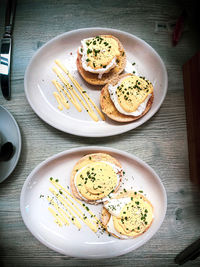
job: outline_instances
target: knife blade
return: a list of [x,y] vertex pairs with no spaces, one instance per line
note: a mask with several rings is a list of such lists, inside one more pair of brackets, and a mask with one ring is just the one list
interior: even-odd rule
[[1,88],[3,96],[8,100],[10,100],[11,96],[10,77],[11,68],[10,67],[11,56],[12,46],[12,37],[13,25],[16,7],[16,0],[8,0],[7,3],[5,19],[5,32],[2,39],[1,39],[0,60],[0,76]]

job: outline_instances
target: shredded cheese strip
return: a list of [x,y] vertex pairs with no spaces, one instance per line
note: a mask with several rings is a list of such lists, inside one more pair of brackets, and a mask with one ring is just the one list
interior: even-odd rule
[[[52,204],[55,208],[66,221],[68,222],[65,217],[63,217],[65,216],[79,229],[81,229],[81,225],[77,219],[73,217],[70,217],[62,208],[57,205],[59,204],[56,204],[54,200],[48,196],[47,198],[51,205]],[[64,216],[63,215],[64,213]]]
[[84,207],[85,210],[95,219],[97,224],[101,224],[100,220],[96,217],[96,215],[92,213],[90,209],[88,210],[86,206],[81,201],[77,199],[66,189],[57,182],[53,181],[55,180],[50,180],[51,183],[58,189],[60,188],[66,193],[80,205],[83,207]]
[[[70,204],[60,195],[53,189],[51,188],[49,188],[50,192],[55,196],[56,196],[59,201],[60,201],[70,214],[73,214],[74,213],[89,227],[92,231],[97,232],[98,228],[97,226],[92,224],[84,215],[80,215],[71,204]],[[72,210],[71,212],[69,209],[69,208]],[[73,210],[73,213],[72,212]]]
[[84,90],[75,78],[71,75],[67,69],[59,60],[55,60],[55,62],[67,75],[78,90],[79,92],[82,96],[86,102],[89,108],[91,109],[91,106],[88,101],[89,100],[90,102],[96,110],[102,119],[103,120],[105,120],[105,116],[103,114],[95,104],[93,101]]
[[58,224],[61,228],[63,224],[62,224],[59,214],[54,211],[50,206],[48,209],[55,218],[55,220],[53,220],[57,223],[55,224]]

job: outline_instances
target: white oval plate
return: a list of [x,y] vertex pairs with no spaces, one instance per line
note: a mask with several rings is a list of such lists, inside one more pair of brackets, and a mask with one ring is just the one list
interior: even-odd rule
[[[41,242],[48,247],[62,254],[82,258],[107,258],[121,255],[129,252],[141,246],[145,243],[157,232],[163,221],[165,216],[167,205],[167,199],[165,190],[160,179],[153,169],[144,162],[131,154],[119,150],[102,147],[83,147],[62,152],[51,157],[40,164],[33,170],[24,183],[21,194],[20,203],[21,214],[25,224],[31,233]],[[52,177],[59,179],[59,183],[65,187],[70,186],[70,176],[72,169],[75,164],[83,155],[97,152],[105,152],[117,158],[121,163],[125,172],[126,179],[123,180],[124,183],[121,188],[137,190],[143,190],[144,193],[154,206],[154,220],[150,228],[143,235],[131,240],[120,240],[105,233],[101,235],[93,233],[86,225],[79,231],[72,225],[65,227],[60,227],[54,223],[53,217],[48,210],[48,203],[45,197],[40,198],[41,194],[45,196],[50,194],[48,190],[50,186],[49,178]],[[102,209],[102,205],[87,205],[99,218]]]
[[[168,81],[166,69],[162,60],[152,47],[142,40],[135,36],[128,33],[117,30],[105,28],[87,28],[68,32],[58,36],[48,42],[38,50],[27,67],[24,80],[25,92],[28,101],[32,108],[39,117],[52,126],[65,132],[80,136],[97,137],[110,136],[123,133],[139,126],[145,122],[155,114],[161,105],[166,95]],[[131,72],[135,70],[137,75],[144,76],[152,82],[154,86],[154,102],[149,112],[137,121],[129,123],[118,123],[106,118],[106,122],[100,121],[94,123],[85,110],[80,113],[71,105],[70,109],[61,111],[57,110],[57,103],[53,95],[56,90],[51,82],[56,76],[52,69],[55,59],[59,59],[67,66],[69,70],[88,93],[97,105],[99,106],[100,89],[103,87],[97,86],[97,87],[90,85],[83,81],[78,72],[76,66],[76,59],[77,49],[80,45],[80,41],[85,38],[101,34],[110,34],[116,36],[122,42],[127,54],[128,63],[125,72]],[[131,65],[135,62],[135,66]]]

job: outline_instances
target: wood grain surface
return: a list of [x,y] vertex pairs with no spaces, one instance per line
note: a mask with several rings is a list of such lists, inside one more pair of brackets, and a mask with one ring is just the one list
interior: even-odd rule
[[[8,102],[0,95],[0,104],[7,108],[13,114],[20,126],[23,143],[22,152],[18,165],[10,177],[0,185],[0,256],[1,266],[155,266],[175,266],[173,257],[200,236],[200,197],[197,188],[191,184],[189,177],[187,140],[182,73],[182,65],[198,50],[199,42],[193,25],[189,25],[177,46],[172,48],[171,41],[171,34],[165,30],[155,32],[155,23],[173,22],[181,13],[182,7],[178,1],[165,1],[149,0],[132,1],[118,0],[113,1],[59,0],[40,0],[34,1],[18,0],[14,32],[12,74],[12,100]],[[151,240],[140,248],[121,257],[104,260],[82,260],[61,255],[49,249],[37,241],[25,227],[20,214],[19,202],[22,186],[28,175],[41,161],[54,154],[70,148],[80,147],[87,145],[107,146],[123,150],[133,154],[145,161],[156,171],[161,178],[167,191],[168,201],[167,215],[161,228]],[[95,139],[73,136],[57,130],[46,124],[38,118],[29,105],[25,97],[23,81],[26,67],[31,58],[40,46],[57,35],[73,29],[98,26],[116,28],[133,34],[145,40],[158,52],[163,59],[167,68],[169,79],[168,93],[164,102],[158,113],[146,123],[138,128],[118,136]],[[4,13],[5,0],[0,0],[0,34],[3,35]],[[188,263],[184,266],[200,266],[200,258]],[[186,1],[189,6],[190,1]]]

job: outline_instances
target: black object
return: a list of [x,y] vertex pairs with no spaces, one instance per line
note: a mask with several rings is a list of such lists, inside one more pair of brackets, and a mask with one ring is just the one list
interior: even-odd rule
[[0,150],[0,161],[8,161],[12,157],[14,149],[13,144],[10,142],[5,142],[7,143],[3,144]]
[[195,260],[199,255],[200,257],[200,239],[197,240],[193,243],[190,245],[179,254],[176,257],[174,261],[178,264],[181,265],[185,263],[190,260]]
[[200,132],[200,117],[199,106],[200,92],[199,88],[200,66],[200,50],[189,60],[183,65],[183,74],[184,90],[185,106],[186,114],[187,130],[188,148],[189,160],[190,178],[192,182],[200,188],[200,138],[199,140]]

